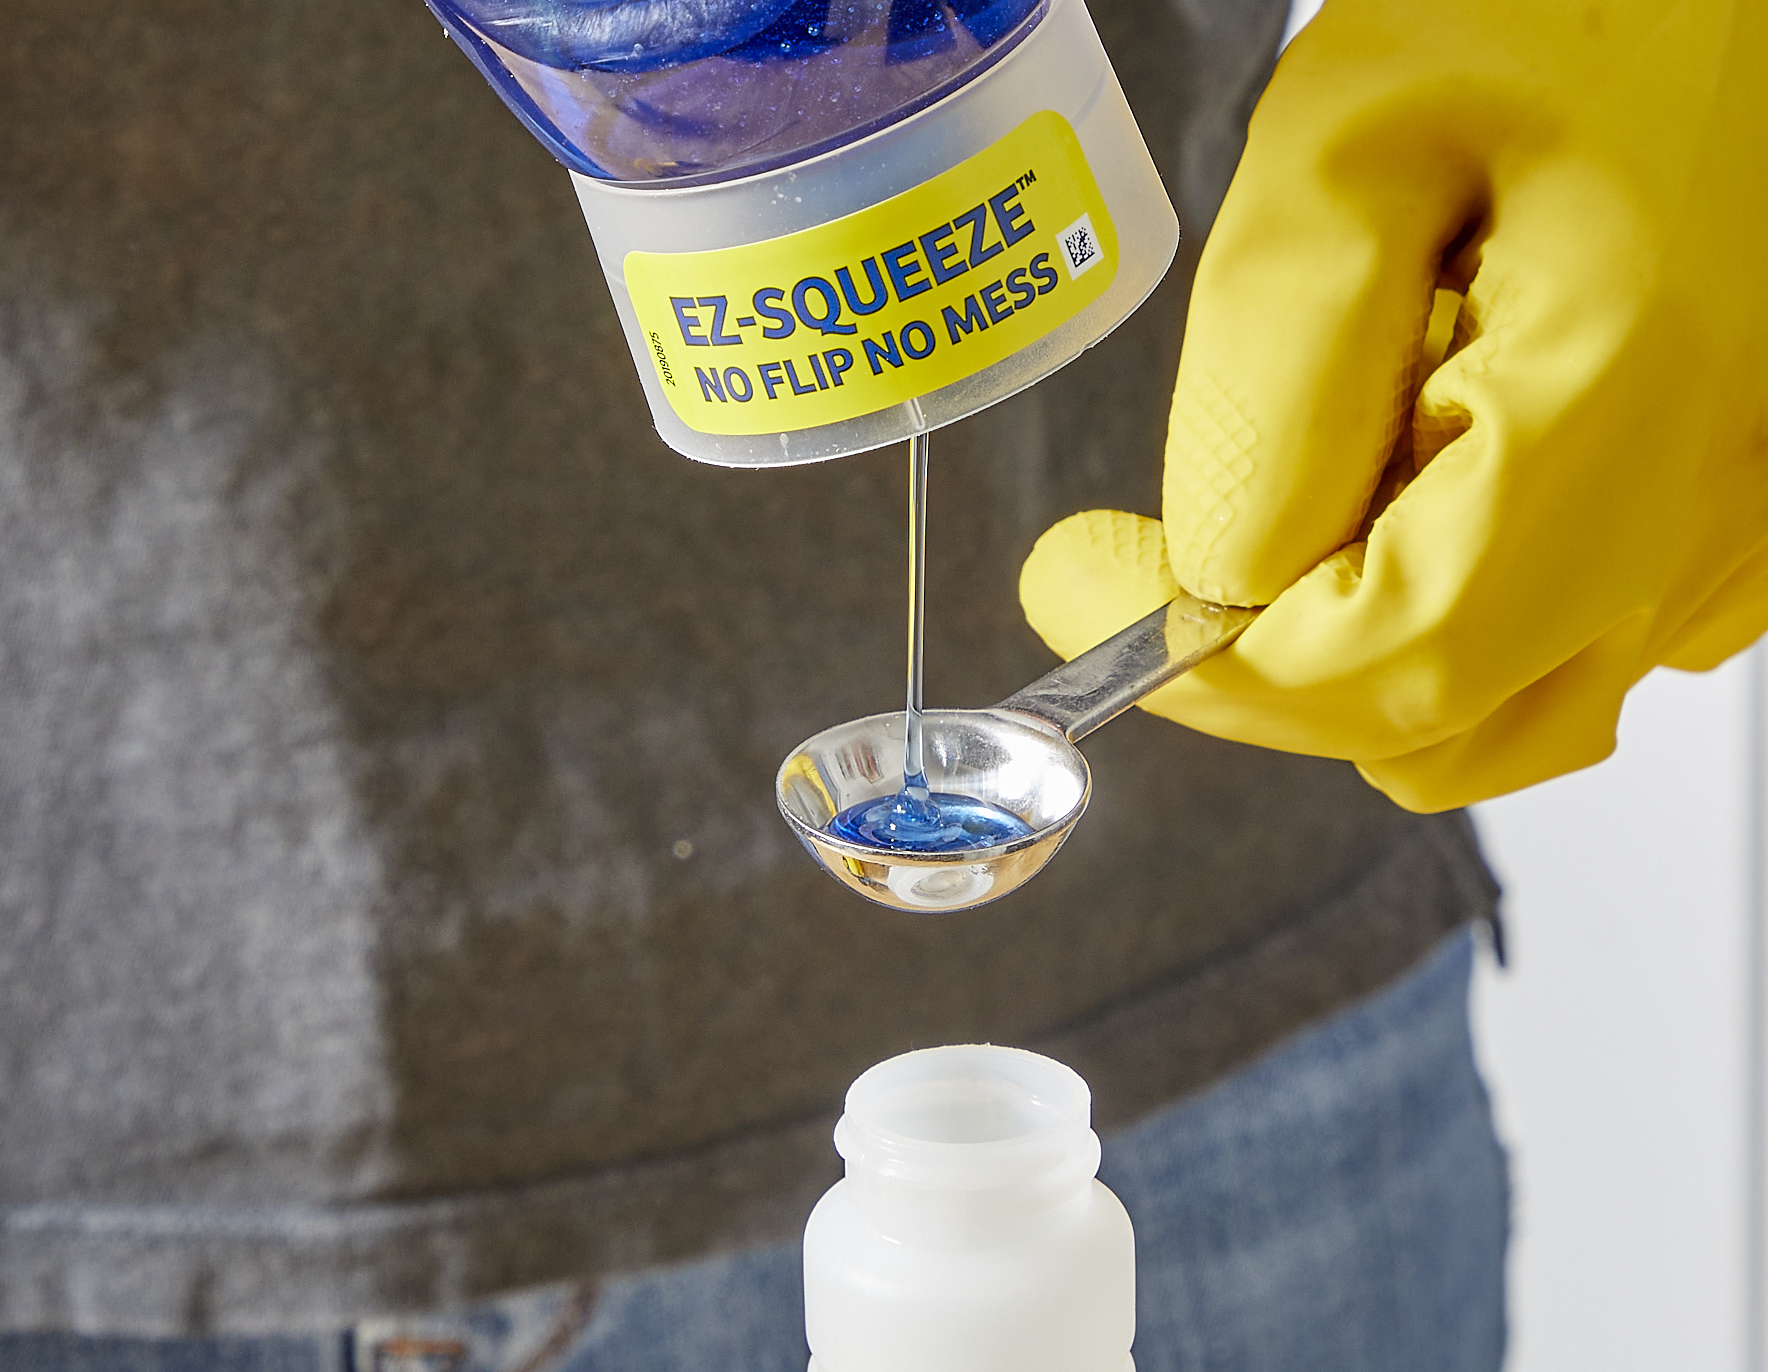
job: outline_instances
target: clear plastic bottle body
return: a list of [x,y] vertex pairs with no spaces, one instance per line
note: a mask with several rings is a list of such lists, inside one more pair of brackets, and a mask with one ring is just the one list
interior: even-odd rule
[[805,1235],[806,1319],[814,1372],[1129,1372],[1134,1326],[1134,1246],[1130,1220],[1115,1196],[1095,1178],[1099,1154],[1085,1082],[1062,1064],[1019,1050],[982,1045],[922,1050],[879,1064],[853,1084],[836,1138],[848,1175],[825,1195],[810,1218]]
[[1103,338],[1150,294],[1176,253],[1179,225],[1082,0],[425,0],[518,117],[570,170],[660,436],[684,456],[724,466],[790,465],[862,452],[952,423],[1030,386]]
[[[955,422],[1036,383],[1106,336],[1152,292],[1176,253],[1180,228],[1083,0],[1048,0],[1033,15],[1023,39],[956,91],[875,133],[799,163],[717,184],[642,189],[574,173],[574,181],[660,435],[672,448],[696,460],[727,466],[791,465],[867,451]],[[639,318],[628,276],[629,258],[640,253],[679,255],[683,261],[828,226],[833,231],[997,145],[1041,111],[1055,111],[1071,127],[1122,247],[1108,288],[1081,311],[978,370],[952,379],[936,377],[907,401],[866,408],[830,421],[802,421],[763,400],[727,407],[730,415],[780,411],[764,433],[690,424],[671,402],[696,384],[679,348],[682,388],[674,390],[652,355],[659,341]],[[829,254],[827,271],[898,242],[926,226],[918,223],[872,244],[861,237],[846,255]],[[939,331],[939,358],[956,352],[935,308],[927,316]],[[851,380],[869,380],[857,346]],[[662,341],[675,343],[673,323],[663,320]]]

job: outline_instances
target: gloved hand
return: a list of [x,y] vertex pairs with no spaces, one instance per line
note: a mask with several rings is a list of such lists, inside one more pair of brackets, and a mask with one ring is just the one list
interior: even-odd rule
[[[1024,568],[1020,595],[1032,626],[1069,657],[1165,600],[1179,586],[1209,600],[1269,607],[1230,651],[1147,700],[1148,709],[1206,732],[1280,749],[1352,759],[1371,782],[1410,809],[1443,810],[1600,761],[1611,749],[1623,693],[1655,664],[1705,670],[1747,645],[1768,627],[1768,10],[1761,0],[1331,0],[1283,57],[1252,121],[1246,152],[1200,262],[1173,404],[1161,525],[1114,511],[1079,515],[1045,533]],[[1437,288],[1450,306],[1427,331]]]

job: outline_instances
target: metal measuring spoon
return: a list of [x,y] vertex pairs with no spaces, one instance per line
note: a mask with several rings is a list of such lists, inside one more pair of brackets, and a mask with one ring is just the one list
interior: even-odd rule
[[858,802],[895,794],[903,785],[904,712],[880,714],[836,726],[807,739],[785,759],[776,777],[776,799],[783,816],[812,856],[835,878],[872,901],[902,910],[943,912],[966,909],[1000,898],[1027,882],[1054,856],[1084,811],[1090,795],[1090,769],[1074,744],[1156,689],[1232,643],[1259,611],[1215,605],[1184,595],[988,709],[926,711],[923,715],[927,781],[931,790],[969,796],[1000,806],[1028,822],[1032,834],[992,847],[948,853],[899,852],[837,839],[824,829],[833,817]]

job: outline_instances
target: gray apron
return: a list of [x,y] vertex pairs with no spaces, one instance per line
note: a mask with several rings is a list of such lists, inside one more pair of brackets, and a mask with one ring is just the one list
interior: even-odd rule
[[[875,1060],[916,1045],[992,1039],[1053,1052],[1090,1077],[1102,1125],[1121,1124],[1216,1079],[1307,1022],[1387,983],[1494,898],[1464,818],[1401,813],[1341,764],[1233,746],[1136,713],[1089,741],[1097,798],[1077,837],[1026,892],[972,914],[915,919],[866,906],[811,867],[772,809],[773,768],[815,728],[900,703],[903,462],[898,450],[763,474],[696,467],[656,439],[567,178],[495,99],[416,0],[318,0],[293,6],[67,0],[10,14],[0,116],[0,1326],[166,1334],[317,1326],[791,1235],[837,1168],[827,1132],[847,1081]],[[1089,506],[1157,511],[1162,440],[1191,268],[1282,26],[1282,5],[1098,0],[1094,13],[1186,226],[1178,267],[1112,338],[1033,391],[939,435],[932,472],[928,703],[987,704],[1052,664],[1016,606],[1018,564],[1048,523]]]

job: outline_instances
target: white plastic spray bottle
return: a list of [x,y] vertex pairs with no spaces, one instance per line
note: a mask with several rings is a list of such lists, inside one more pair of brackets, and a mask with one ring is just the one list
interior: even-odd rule
[[806,1320],[813,1372],[1133,1372],[1134,1244],[1130,1220],[1114,1194],[1096,1179],[1101,1144],[1090,1126],[1090,1092],[1082,1077],[1058,1062],[1023,1050],[980,1045],[933,1048],[905,1054],[872,1067],[852,1084],[834,1137],[847,1173],[820,1201],[807,1224],[804,1246]]

